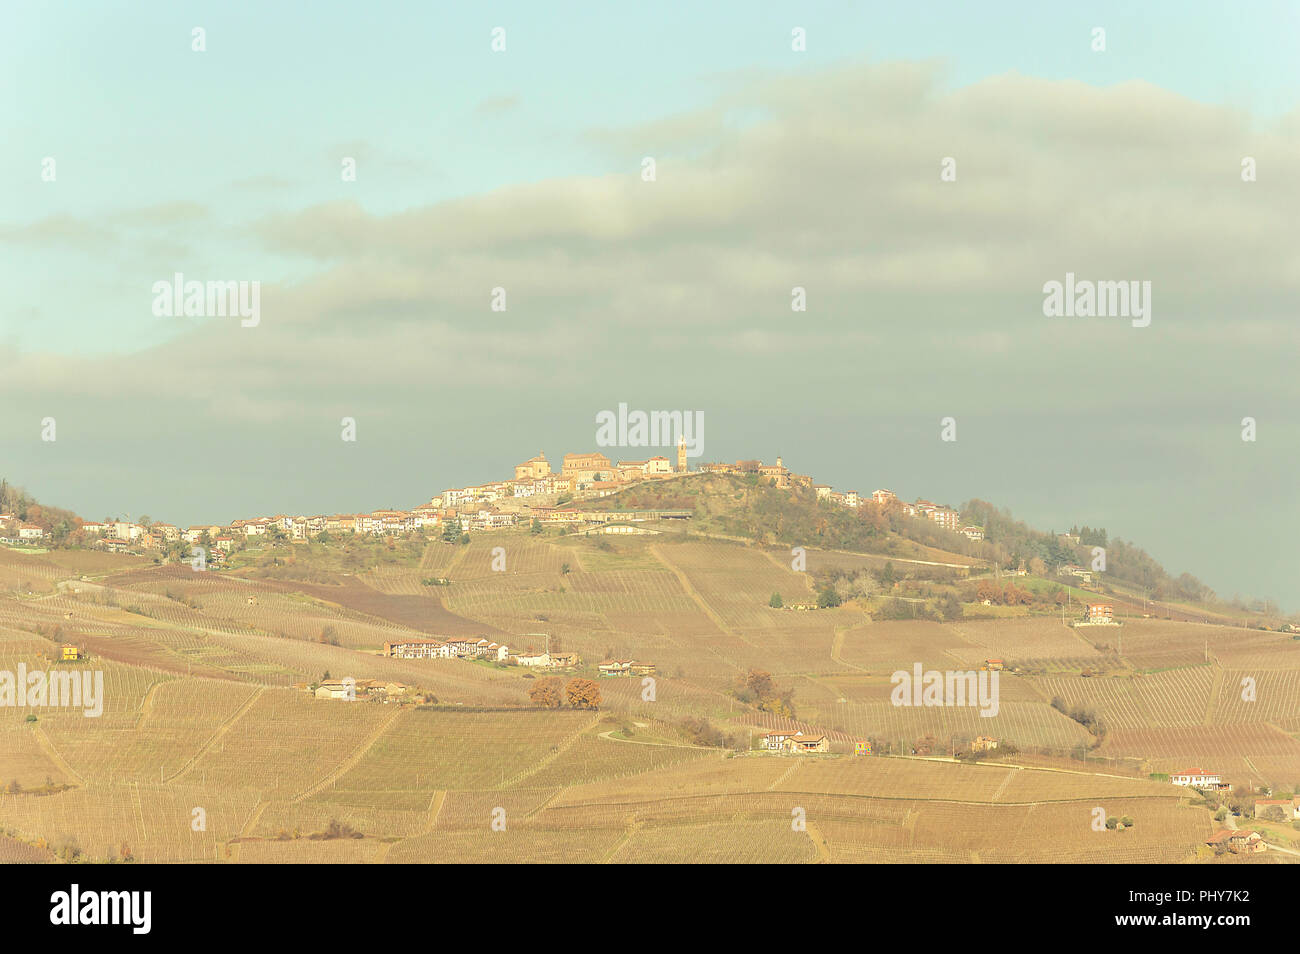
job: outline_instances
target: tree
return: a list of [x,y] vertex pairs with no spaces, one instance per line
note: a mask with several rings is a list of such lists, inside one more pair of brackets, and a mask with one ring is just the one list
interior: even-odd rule
[[828,608],[832,608],[840,606],[842,602],[841,598],[832,585],[828,584],[821,589],[818,596],[818,607],[823,609]]
[[461,535],[462,531],[460,522],[458,518],[454,518],[443,524],[442,533],[441,535],[444,542],[455,542]]
[[773,592],[769,601],[769,606],[775,608],[783,608],[783,601],[779,592]]
[[761,703],[775,696],[775,687],[770,673],[764,670],[750,669],[746,679],[746,686]]
[[579,709],[598,709],[602,701],[600,686],[593,680],[582,678],[573,678],[564,689],[570,706]]
[[563,683],[559,677],[550,677],[538,681],[529,689],[528,693],[530,700],[535,705],[547,708],[557,708],[561,706],[562,700],[561,690]]

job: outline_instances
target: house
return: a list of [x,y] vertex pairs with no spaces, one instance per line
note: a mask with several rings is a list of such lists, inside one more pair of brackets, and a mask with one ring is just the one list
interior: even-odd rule
[[791,738],[796,734],[796,730],[769,730],[763,737],[763,747],[769,750],[775,751],[784,750],[786,741]]
[[527,667],[549,668],[552,666],[551,655],[545,651],[540,652],[526,652],[515,654],[511,657],[516,664]]
[[1108,603],[1089,603],[1087,606],[1087,623],[1113,623],[1113,605]]
[[355,698],[357,687],[355,683],[345,684],[340,681],[328,681],[319,685],[315,692],[315,697],[319,699],[344,699]]
[[637,662],[631,662],[630,670],[632,674],[640,676],[653,676],[656,672],[656,668],[653,663]]
[[1219,773],[1211,773],[1199,768],[1193,768],[1172,773],[1170,777],[1171,784],[1200,788],[1217,787],[1222,783]]
[[984,538],[984,531],[982,527],[974,526],[967,526],[962,528],[960,532],[971,540],[976,541],[982,541]]
[[1254,804],[1254,814],[1256,818],[1262,818],[1268,809],[1274,807],[1280,808],[1286,820],[1300,820],[1300,795],[1290,799],[1257,799]]
[[479,640],[471,637],[453,638],[446,640],[446,644],[452,657],[459,658],[475,658],[481,654]]
[[981,735],[975,738],[971,743],[971,750],[974,752],[982,752],[991,751],[997,749],[999,743],[997,739],[990,736]]
[[83,658],[80,648],[74,645],[66,644],[61,647],[61,659],[64,661],[77,661]]
[[893,492],[886,489],[877,489],[871,495],[874,502],[881,506],[897,500],[897,495]]
[[34,524],[20,523],[18,533],[18,539],[26,541],[41,541],[46,535],[46,531],[42,528]]
[[1216,848],[1221,846],[1233,853],[1258,853],[1266,850],[1267,846],[1258,833],[1252,830],[1239,830],[1225,829],[1217,832],[1207,840],[1206,844]]
[[550,664],[552,668],[575,668],[580,662],[580,656],[576,653],[552,653],[550,660]]
[[632,660],[610,660],[598,664],[598,674],[601,676],[630,676],[632,664]]
[[226,535],[222,535],[216,537],[213,541],[212,548],[226,554],[229,554],[233,548],[234,542],[233,537]]
[[786,750],[798,753],[811,752],[817,752],[822,753],[829,752],[829,738],[823,734],[805,734],[797,732],[792,736],[787,738],[785,744]]
[[854,756],[863,756],[871,754],[871,742],[868,740],[864,741],[856,741],[854,744]]
[[442,641],[431,639],[408,639],[397,642],[385,642],[384,647],[384,656],[408,659],[433,658],[445,657],[446,653],[445,645]]
[[1003,671],[1005,667],[1004,661],[1001,659],[987,659],[983,668],[990,672],[997,671]]

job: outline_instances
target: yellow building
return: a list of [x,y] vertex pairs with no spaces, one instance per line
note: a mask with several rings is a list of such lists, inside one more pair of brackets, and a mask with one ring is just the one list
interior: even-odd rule
[[537,456],[515,467],[515,480],[520,481],[549,477],[552,472],[549,463],[546,459],[544,453],[539,452]]
[[82,658],[79,647],[72,645],[64,645],[62,648],[62,660],[67,661],[76,661]]

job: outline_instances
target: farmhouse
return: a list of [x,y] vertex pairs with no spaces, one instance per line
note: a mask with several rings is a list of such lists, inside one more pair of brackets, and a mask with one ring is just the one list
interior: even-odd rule
[[1003,659],[989,659],[985,661],[984,668],[988,671],[1003,671],[1005,665]]
[[1226,829],[1215,832],[1205,843],[1216,848],[1222,846],[1232,853],[1258,853],[1266,850],[1267,846],[1258,833],[1252,830],[1239,830]]
[[997,739],[990,736],[981,735],[977,737],[972,741],[971,746],[972,751],[977,752],[991,751],[997,749],[999,743]]
[[328,681],[319,685],[315,692],[315,697],[319,699],[345,699],[354,698],[356,688],[354,684],[345,684],[340,681]]
[[61,659],[64,661],[76,661],[83,658],[80,648],[74,645],[66,644],[61,647]]
[[1170,774],[1170,781],[1175,785],[1200,788],[1217,787],[1222,783],[1219,773],[1211,773],[1199,768],[1193,768]]
[[23,523],[19,525],[18,536],[20,540],[27,541],[38,541],[43,539],[46,535],[46,531],[39,526],[33,524]]
[[798,753],[811,752],[818,752],[822,753],[829,752],[829,738],[823,734],[811,734],[805,735],[799,731],[792,736],[788,737],[785,742],[785,748],[789,751]]
[[1256,818],[1263,818],[1267,809],[1275,807],[1281,809],[1285,818],[1289,820],[1300,820],[1300,795],[1290,799],[1256,799],[1254,806],[1254,814]]
[[545,651],[540,652],[525,652],[511,655],[510,660],[518,665],[528,667],[550,668],[552,665],[552,659],[550,654]]
[[631,675],[632,660],[609,660],[598,664],[598,672],[600,676],[621,676],[626,677]]

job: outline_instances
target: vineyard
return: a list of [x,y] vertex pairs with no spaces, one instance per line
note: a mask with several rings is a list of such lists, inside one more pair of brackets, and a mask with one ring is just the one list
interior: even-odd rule
[[[1290,787],[1300,780],[1300,643],[1280,633],[1132,618],[1116,629],[1077,631],[1051,617],[878,621],[854,605],[802,611],[768,605],[774,592],[788,605],[817,599],[811,577],[792,568],[787,552],[673,534],[614,539],[508,531],[474,535],[469,544],[432,541],[367,565],[316,544],[296,549],[288,565],[250,564],[245,571],[201,572],[103,553],[0,551],[0,670],[54,668],[104,673],[103,713],[90,719],[79,709],[0,707],[0,847],[0,861],[48,861],[75,848],[83,858],[222,863],[589,862],[1174,862],[1190,859],[1212,824],[1188,792],[1146,775],[1199,765],[1237,781]],[[388,641],[468,633],[527,649],[578,652],[583,662],[560,678],[597,677],[599,710],[534,708],[528,694],[542,673],[483,661],[388,658],[378,652]],[[891,700],[896,669],[974,670],[990,658],[1004,659],[995,716],[968,706],[895,706]],[[403,683],[412,690],[406,704],[318,699],[301,688],[328,676]],[[756,740],[773,728],[829,735],[830,754],[764,753]],[[761,710],[743,687],[752,669],[767,672],[794,712]],[[593,665],[608,656],[653,663],[654,678],[598,678]],[[879,569],[885,559],[808,550],[810,569]],[[1004,746],[977,764],[947,757],[983,734]],[[1134,820],[1131,830],[1094,832],[1089,822],[1096,807]],[[853,743],[866,738],[888,747],[889,756],[853,757]],[[90,658],[56,663],[66,642]],[[904,757],[925,738],[934,758]],[[1105,727],[1095,736],[1078,720],[1094,717]]]

